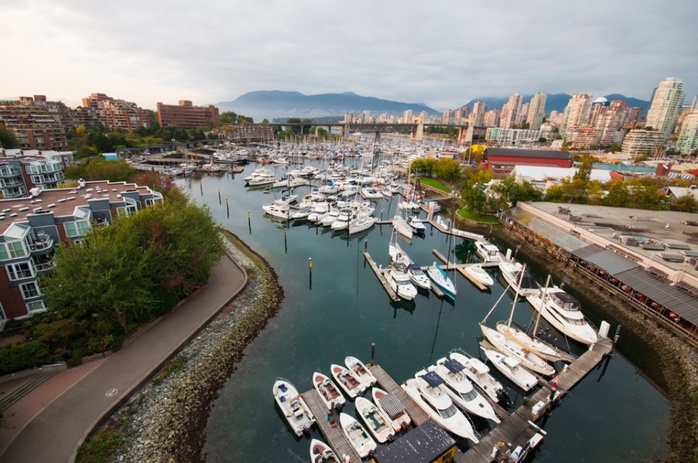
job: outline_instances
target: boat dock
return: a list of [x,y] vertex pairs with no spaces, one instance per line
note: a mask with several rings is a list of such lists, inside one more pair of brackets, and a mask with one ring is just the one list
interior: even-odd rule
[[[365,259],[369,264],[371,268],[376,275],[379,281],[391,299],[392,301],[396,302],[400,301],[400,298],[390,286],[387,281],[384,274],[385,269],[380,268],[372,258],[369,252],[365,251],[364,254]],[[438,297],[443,297],[444,294],[436,285],[432,284],[431,287],[432,292]]]
[[335,423],[333,426],[328,419],[328,412],[314,388],[301,394],[313,415],[315,416],[318,426],[328,445],[336,451],[337,455],[341,460],[343,455],[348,455],[351,463],[361,463],[362,460],[347,440],[338,424],[337,418],[333,414],[332,418]]
[[420,204],[420,208],[427,213],[427,217],[426,222],[427,222],[442,233],[448,234],[476,241],[486,239],[483,235],[464,231],[456,228],[451,224],[447,225],[438,220],[434,220],[434,211],[432,209]]
[[580,381],[613,352],[613,342],[607,338],[601,338],[595,345],[567,366],[554,378],[550,381],[540,378],[541,387],[511,414],[503,414],[501,422],[488,433],[482,436],[479,443],[471,445],[470,449],[455,459],[459,463],[479,463],[492,461],[491,455],[493,448],[499,446],[500,442],[510,443],[514,449],[517,445],[524,446],[528,441],[539,430],[534,422],[546,413]]
[[484,291],[489,288],[485,285],[484,285],[470,275],[469,273],[465,272],[465,268],[470,265],[475,265],[473,264],[457,264],[449,262],[447,258],[436,249],[432,249],[432,252],[441,262],[446,264],[446,270],[457,270],[461,275],[467,279],[480,290]]

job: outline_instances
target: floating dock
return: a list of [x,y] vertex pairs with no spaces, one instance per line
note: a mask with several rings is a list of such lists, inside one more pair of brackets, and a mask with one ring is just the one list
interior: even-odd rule
[[[386,270],[379,267],[366,250],[363,255],[367,261],[379,280],[379,281],[385,290],[388,294],[392,301],[397,302],[401,300],[400,298],[390,286],[387,281],[384,274]],[[432,284],[431,287],[431,291],[438,297],[444,297],[444,294],[436,285]],[[423,270],[427,268],[424,266]]]
[[337,420],[339,419],[332,415],[332,419],[336,421],[334,427],[327,418],[329,413],[320,399],[315,388],[301,394],[306,403],[315,417],[319,428],[327,443],[337,454],[340,459],[345,455],[349,455],[351,463],[361,463],[361,458],[356,452],[347,440],[342,431]]
[[446,264],[446,270],[455,270],[457,271],[479,289],[482,291],[488,290],[488,286],[484,285],[476,279],[469,273],[465,272],[465,268],[469,266],[475,264],[456,264],[448,261],[448,259],[436,249],[432,249],[432,252],[441,262]]

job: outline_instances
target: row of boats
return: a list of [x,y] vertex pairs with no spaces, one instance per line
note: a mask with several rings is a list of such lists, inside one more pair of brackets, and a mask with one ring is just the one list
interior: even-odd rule
[[[469,415],[475,415],[497,425],[502,418],[496,413],[492,403],[509,406],[511,402],[503,386],[489,374],[489,368],[479,360],[460,350],[454,350],[427,368],[419,371],[400,386],[414,402],[418,406],[438,424],[446,430],[473,443],[479,442],[479,436]],[[330,368],[332,378],[320,372],[313,372],[312,385],[330,417],[335,410],[338,414],[338,424],[348,442],[362,458],[372,454],[380,444],[392,441],[398,433],[405,432],[410,428],[412,420],[406,408],[395,395],[378,387],[376,378],[367,366],[356,357],[346,356],[344,365],[332,364]],[[295,434],[299,436],[308,431],[317,421],[297,389],[287,380],[278,377],[273,388],[275,400]],[[311,439],[310,456],[313,462],[340,461],[332,448],[318,439]],[[348,401],[353,401],[357,419],[350,414],[341,411]],[[371,400],[362,396],[371,389]]]

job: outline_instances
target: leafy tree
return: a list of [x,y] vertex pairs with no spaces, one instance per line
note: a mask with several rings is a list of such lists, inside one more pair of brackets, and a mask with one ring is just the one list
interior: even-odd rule
[[7,127],[3,124],[0,124],[0,147],[8,149],[12,149],[18,146],[16,137],[14,133],[11,129]]
[[567,201],[561,185],[556,184],[548,187],[545,194],[545,201],[557,203],[565,202]]
[[509,212],[510,208],[516,205],[518,201],[539,201],[542,197],[542,193],[529,182],[525,181],[518,183],[514,177],[506,177],[499,182],[492,185],[489,189],[496,195],[493,195],[492,207],[494,211],[503,210]]
[[468,210],[475,213],[482,214],[489,211],[486,207],[487,201],[487,196],[485,192],[485,183],[476,183],[471,188],[467,188],[463,190],[461,195],[465,202]]
[[436,167],[436,159],[432,157],[429,157],[425,159],[419,158],[414,161],[410,164],[409,170],[419,175],[425,176],[429,177],[433,175]]
[[612,182],[608,188],[608,192],[603,201],[603,205],[614,207],[628,207],[631,197],[631,193],[626,182],[622,181],[615,181],[617,182]]
[[231,111],[227,111],[220,114],[220,122],[223,124],[235,124],[237,123],[237,119],[238,117],[236,113]]
[[462,178],[462,168],[459,162],[452,158],[445,157],[437,160],[433,170],[436,175],[447,182],[452,184],[456,181]]
[[694,213],[698,212],[698,201],[692,194],[688,193],[675,199],[672,204],[671,207],[672,210],[684,212]]
[[128,163],[123,160],[111,161],[106,159],[100,155],[100,156],[66,168],[65,173],[66,178],[75,179],[82,178],[89,181],[101,180],[118,181],[129,181],[134,175],[136,171]]
[[591,174],[595,158],[588,154],[586,154],[581,157],[581,163],[577,171],[574,175],[574,180],[578,179],[587,184],[590,182]]

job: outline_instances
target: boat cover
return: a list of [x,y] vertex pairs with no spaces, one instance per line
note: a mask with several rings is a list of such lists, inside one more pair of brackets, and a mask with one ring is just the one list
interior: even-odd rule
[[457,373],[465,369],[465,366],[456,360],[452,359],[447,359],[443,364],[447,369],[453,373]]
[[405,410],[405,406],[401,403],[397,397],[390,393],[389,393],[379,399],[379,402],[381,406],[389,416],[392,419],[398,416]]
[[425,374],[421,376],[427,383],[431,388],[437,387],[444,384],[444,379],[434,371],[430,371]]

